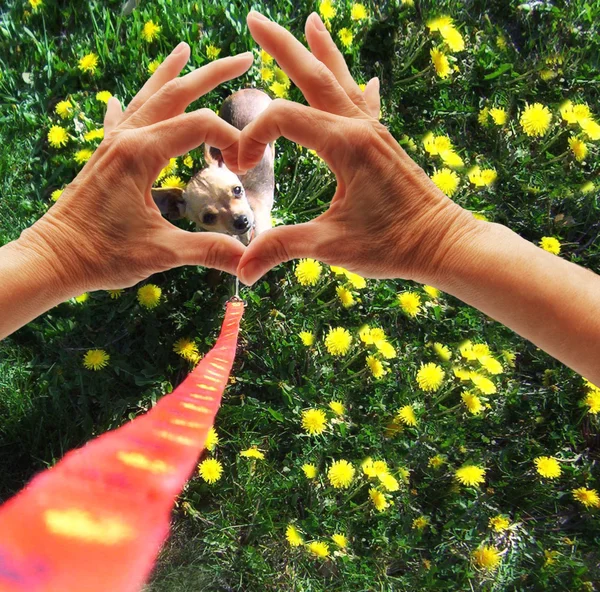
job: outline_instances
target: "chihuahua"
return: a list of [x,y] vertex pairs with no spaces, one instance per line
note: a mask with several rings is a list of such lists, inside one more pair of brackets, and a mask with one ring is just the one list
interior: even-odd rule
[[[205,158],[207,166],[193,177],[185,188],[152,188],[152,197],[162,213],[169,219],[188,218],[203,230],[236,235],[245,246],[257,235],[272,227],[271,216],[274,200],[274,145],[269,143],[259,164],[240,177],[230,171],[225,164],[220,149],[205,145]],[[228,123],[241,130],[267,108],[272,101],[267,94],[257,89],[244,89],[234,93],[223,102],[219,114]]]

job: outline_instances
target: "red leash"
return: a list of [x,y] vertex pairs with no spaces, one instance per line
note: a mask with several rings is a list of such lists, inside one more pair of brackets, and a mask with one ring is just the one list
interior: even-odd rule
[[160,547],[168,535],[170,515],[175,499],[194,470],[208,432],[214,421],[235,355],[240,322],[244,308],[243,301],[233,300],[228,303],[220,335],[215,345],[174,392],[162,398],[152,410],[118,429],[104,434],[77,450],[69,452],[57,465],[35,477],[24,489],[0,508],[0,592],[122,592],[139,590],[149,575]]

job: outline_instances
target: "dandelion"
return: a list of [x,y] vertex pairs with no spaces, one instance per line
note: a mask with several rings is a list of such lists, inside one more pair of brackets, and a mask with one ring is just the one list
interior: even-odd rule
[[468,486],[477,486],[485,481],[485,475],[486,469],[475,465],[467,465],[455,471],[455,478],[462,484]]
[[423,289],[431,298],[436,299],[440,297],[441,291],[433,286],[425,285],[424,284]]
[[381,512],[385,510],[390,505],[384,494],[375,488],[371,488],[369,492],[369,496],[375,507],[377,511]]
[[411,317],[415,317],[420,312],[421,308],[421,300],[419,295],[414,292],[406,291],[397,295],[398,304],[404,313]]
[[186,187],[186,183],[178,176],[174,175],[169,175],[163,179],[161,183],[161,187],[166,188],[180,188],[182,189]]
[[552,237],[542,237],[538,245],[544,250],[555,255],[559,255],[561,248],[561,244],[556,238]]
[[503,532],[508,529],[510,525],[510,521],[505,517],[501,515],[497,515],[497,516],[490,518],[488,523],[489,527],[498,532]]
[[475,372],[470,372],[470,379],[477,388],[484,394],[490,395],[491,394],[495,394],[497,391],[496,387],[493,382],[489,379]]
[[270,54],[263,49],[261,49],[260,52],[260,58],[262,63],[268,65],[274,64],[273,63],[274,59],[273,58]]
[[85,73],[89,73],[93,75],[96,73],[98,62],[98,56],[93,53],[89,53],[79,59],[78,66],[80,70]]
[[100,370],[107,366],[111,357],[102,349],[91,349],[86,352],[83,359],[83,364],[86,369],[95,371]]
[[160,65],[162,61],[156,59],[151,61],[148,65],[147,70],[150,75],[154,74]]
[[420,388],[425,391],[436,391],[441,387],[445,374],[444,370],[438,365],[432,362],[426,364],[422,364],[417,374],[416,380]]
[[319,7],[319,12],[321,16],[325,21],[330,20],[334,18],[336,14],[336,10],[331,0],[322,0]]
[[358,3],[354,3],[351,7],[351,19],[354,21],[358,21],[363,20],[368,18],[368,13],[366,7],[362,4]]
[[159,303],[161,296],[162,292],[161,288],[153,284],[146,284],[138,289],[137,296],[138,302],[144,307],[150,309],[155,308]]
[[183,160],[183,164],[188,168],[193,168],[194,164],[193,158],[189,154],[185,156]]
[[393,492],[398,491],[400,487],[398,482],[393,476],[386,472],[384,473],[379,473],[377,476],[382,486],[388,491]]
[[440,31],[444,40],[450,49],[451,51],[458,52],[464,50],[465,45],[464,40],[460,32],[454,27],[450,26],[442,29]]
[[472,557],[474,562],[478,567],[487,571],[494,571],[500,563],[501,559],[501,554],[495,547],[488,545],[483,545],[472,553]]
[[583,403],[589,407],[588,412],[593,415],[599,414],[600,410],[600,389],[589,390]]
[[51,200],[55,202],[57,201],[64,191],[64,189],[55,189],[51,194]]
[[347,547],[348,543],[348,540],[346,536],[341,534],[336,533],[331,536],[331,538],[335,544],[339,547],[343,549]]
[[502,108],[493,108],[489,110],[489,114],[491,117],[495,125],[502,126],[506,124],[508,117],[507,111]]
[[586,157],[588,153],[588,148],[584,141],[573,136],[569,138],[568,143],[572,153],[579,162],[583,161]]
[[568,100],[560,105],[559,109],[562,119],[570,124],[582,124],[582,122],[588,121],[591,117],[591,113],[588,105],[584,103],[575,105],[572,101]]
[[77,151],[74,156],[74,160],[79,164],[83,164],[89,160],[92,156],[93,155],[93,151],[89,149],[82,149],[78,151]]
[[535,103],[532,105],[527,104],[520,118],[520,123],[525,133],[529,136],[535,137],[545,135],[549,129],[552,118],[552,114],[548,108],[540,103]]
[[484,355],[479,358],[478,360],[484,369],[491,374],[496,375],[503,373],[503,368],[501,363],[493,357]]
[[572,490],[573,496],[576,500],[580,502],[586,507],[593,507],[597,508],[600,507],[600,497],[598,496],[598,492],[594,489],[587,489],[582,487]]
[[371,355],[366,357],[366,363],[374,378],[378,379],[385,375],[387,372],[384,367],[381,361],[374,356]]
[[413,407],[410,405],[406,405],[400,409],[397,416],[398,421],[404,424],[409,426],[413,426],[413,427],[417,425],[417,419],[415,415]]
[[309,347],[313,345],[314,343],[314,335],[309,332],[303,331],[299,333],[299,336],[304,346]]
[[318,262],[312,259],[301,259],[295,269],[295,275],[299,283],[305,286],[309,285],[313,286],[317,283],[321,275],[322,267]]
[[221,462],[214,458],[210,458],[201,462],[198,468],[201,478],[205,481],[210,484],[214,483],[220,479],[222,475],[223,469]]
[[352,341],[352,337],[348,330],[339,327],[334,329],[330,329],[325,340],[325,345],[329,354],[336,356],[345,356],[349,351]]
[[263,452],[259,451],[256,446],[251,447],[251,448],[244,450],[239,453],[240,456],[246,458],[252,458],[262,460],[264,460],[265,456]]
[[313,479],[317,476],[317,468],[314,464],[308,463],[302,465],[302,469],[306,477],[307,478],[312,480]]
[[319,558],[327,558],[329,555],[329,548],[328,543],[322,542],[312,541],[308,546],[309,551]]
[[336,292],[342,304],[345,308],[349,308],[355,304],[355,301],[352,293],[347,289],[341,286],[336,287]]
[[186,360],[194,362],[198,361],[200,356],[197,346],[193,340],[186,338],[181,338],[173,344],[173,352],[179,355]]
[[545,478],[554,479],[560,476],[562,471],[559,462],[555,459],[551,457],[541,456],[534,459],[534,463],[536,467],[538,474]]
[[84,134],[84,140],[87,141],[93,141],[98,139],[102,140],[104,137],[104,130],[103,128],[99,128],[97,129],[91,130]]
[[205,444],[206,449],[213,453],[219,443],[219,437],[214,427],[211,427],[208,432],[206,439]]
[[388,342],[383,340],[379,340],[375,342],[375,344],[378,350],[385,359],[393,359],[397,357],[396,349]]
[[47,136],[48,141],[51,146],[55,148],[60,148],[64,146],[68,142],[69,138],[68,134],[65,128],[59,126],[54,125],[50,129]]
[[338,33],[338,37],[339,37],[341,42],[344,47],[349,48],[351,45],[353,40],[353,36],[352,32],[348,29],[346,28],[342,28]]
[[260,74],[262,82],[269,82],[273,81],[274,77],[274,73],[272,69],[270,67],[266,66],[262,66],[260,70]]
[[29,0],[29,3],[32,8],[33,12],[37,12],[38,9],[42,6],[43,6],[43,1],[41,0]]
[[73,106],[69,100],[64,100],[57,103],[55,107],[55,111],[63,120],[72,115],[73,110]]
[[96,100],[105,104],[107,104],[110,99],[113,95],[108,91],[99,91],[96,95]]
[[355,474],[355,469],[352,464],[345,460],[341,460],[333,462],[328,472],[328,477],[331,484],[335,489],[347,488],[349,487]]
[[290,546],[294,547],[301,546],[304,542],[302,537],[299,532],[294,526],[290,524],[286,529],[286,538]]
[[323,411],[316,409],[311,409],[303,411],[301,424],[304,430],[310,434],[313,435],[321,434],[325,429],[327,425],[327,419],[325,414]]
[[345,412],[345,407],[341,402],[337,401],[331,401],[329,404],[330,409],[337,415],[339,416],[343,416]]
[[172,175],[177,169],[177,158],[170,158],[169,162],[160,172],[157,178],[157,181],[169,175]]
[[458,188],[460,180],[457,173],[448,168],[444,168],[439,171],[436,171],[431,178],[435,185],[449,197],[450,197],[455,193]]
[[452,353],[448,346],[442,344],[436,341],[433,345],[433,350],[438,356],[441,360],[446,362],[450,360],[452,356]]
[[481,109],[478,115],[478,122],[483,126],[487,126],[490,115],[489,116],[489,111],[490,111],[488,107],[483,107],[485,108]]
[[582,130],[588,137],[591,141],[596,141],[600,139],[600,126],[597,122],[590,118],[579,122]]
[[445,459],[443,456],[439,455],[434,455],[436,456],[431,457],[428,462],[428,466],[434,469],[438,469],[439,468],[445,463]]
[[482,412],[483,406],[480,399],[473,393],[466,392],[461,395],[461,397],[464,403],[471,414],[476,415]]
[[206,47],[206,54],[208,59],[211,60],[216,60],[221,52],[221,49],[211,44]]
[[596,186],[595,185],[592,181],[589,181],[585,183],[580,187],[580,191],[584,194],[588,194],[591,193],[595,190]]
[[412,525],[412,529],[420,530],[421,531],[423,530],[429,525],[430,521],[429,517],[425,516],[420,516],[420,517],[413,520]]
[[287,98],[288,94],[288,87],[283,84],[278,82],[274,82],[269,88],[274,95],[278,98],[282,98],[283,99]]
[[448,58],[444,53],[437,48],[432,48],[430,54],[436,73],[440,78],[445,79],[451,74],[452,70],[450,67]]
[[156,39],[161,31],[161,27],[157,24],[150,20],[144,24],[142,32],[142,37],[145,41],[150,43]]

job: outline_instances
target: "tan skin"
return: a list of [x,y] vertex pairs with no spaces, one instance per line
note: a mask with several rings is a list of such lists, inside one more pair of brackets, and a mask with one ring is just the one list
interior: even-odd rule
[[[310,16],[305,27],[310,52],[283,28],[252,11],[247,21],[254,40],[274,57],[306,97],[309,107],[278,100],[239,135],[205,111],[182,114],[189,102],[220,81],[237,76],[250,66],[249,57],[218,61],[208,83],[198,69],[164,91],[179,72],[189,55],[170,57],[158,80],[143,89],[123,116],[116,101],[109,103],[106,122],[107,138],[59,202],[19,240],[0,248],[0,276],[8,279],[0,288],[0,309],[11,312],[11,320],[0,320],[1,338],[60,301],[90,289],[128,287],[152,273],[182,264],[205,264],[236,273],[249,285],[278,264],[293,258],[312,257],[372,278],[404,278],[437,286],[511,328],[595,383],[600,385],[600,276],[535,247],[503,226],[478,221],[444,195],[398,145],[377,117],[379,110],[378,81],[371,80],[363,94],[350,75],[343,58],[316,13]],[[247,249],[230,237],[208,233],[185,233],[165,223],[150,200],[150,185],[169,156],[183,153],[204,140],[220,148],[230,169],[241,172],[257,164],[267,144],[281,135],[316,150],[336,175],[338,186],[329,210],[309,223],[272,229],[259,236]],[[39,286],[50,286],[40,297]],[[153,153],[156,143],[162,146],[160,153]]]

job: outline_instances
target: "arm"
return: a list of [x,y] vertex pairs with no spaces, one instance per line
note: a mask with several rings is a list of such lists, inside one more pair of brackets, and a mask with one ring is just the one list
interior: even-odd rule
[[0,247],[0,339],[64,300],[90,290],[121,288],[131,286],[152,274],[182,265],[206,265],[233,273],[244,250],[240,242],[226,235],[211,233],[190,233],[177,228],[162,218],[150,195],[151,185],[171,156],[179,156],[206,141],[224,151],[237,149],[239,131],[225,122],[208,109],[184,113],[189,104],[220,84],[245,72],[253,62],[248,54],[218,60],[177,79],[189,56],[189,46],[181,43],[156,71],[122,114],[118,100],[110,99],[105,120],[105,138],[90,160],[49,211],[15,241]]

